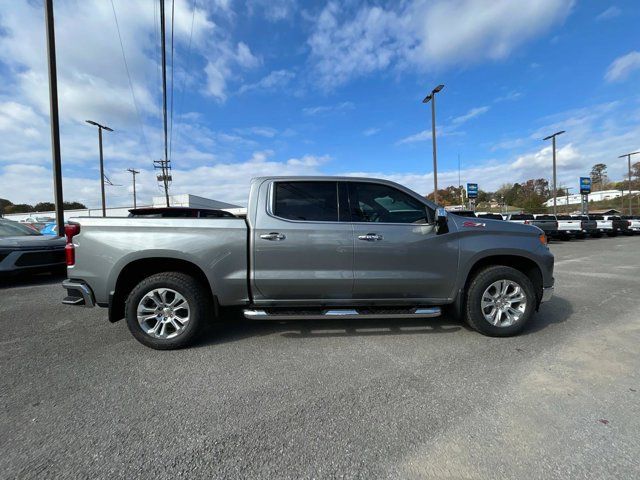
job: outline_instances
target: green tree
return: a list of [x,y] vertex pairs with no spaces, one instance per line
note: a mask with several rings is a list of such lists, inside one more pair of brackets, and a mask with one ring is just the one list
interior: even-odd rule
[[[592,167],[590,175],[594,191],[603,190],[605,186],[608,182],[607,171],[607,165],[602,163],[598,163]],[[595,187],[599,185],[599,188]]]
[[35,212],[43,212],[55,210],[55,205],[51,202],[40,202],[36,204],[35,204],[33,208]]
[[9,206],[5,208],[5,213],[29,213],[34,211],[32,205],[26,204],[15,204]]
[[7,213],[9,212],[5,210],[6,208],[12,206],[13,204],[12,202],[6,199],[0,198],[0,215],[4,214],[2,213]]
[[64,210],[85,209],[87,208],[83,203],[75,201],[69,202],[65,201],[64,203],[63,201],[63,208]]

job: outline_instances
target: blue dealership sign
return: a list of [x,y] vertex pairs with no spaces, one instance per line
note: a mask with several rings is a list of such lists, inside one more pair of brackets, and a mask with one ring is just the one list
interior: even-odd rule
[[468,198],[477,198],[478,196],[478,184],[476,183],[467,183],[467,192]]
[[589,177],[580,177],[580,193],[584,195],[590,194],[591,192],[591,178]]

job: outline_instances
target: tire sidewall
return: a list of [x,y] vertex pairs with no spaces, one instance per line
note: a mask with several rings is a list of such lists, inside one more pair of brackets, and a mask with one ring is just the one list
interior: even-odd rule
[[[473,328],[486,335],[495,336],[511,336],[521,332],[533,315],[536,307],[537,299],[533,285],[529,278],[520,271],[510,267],[502,266],[491,267],[479,273],[472,281],[468,292],[467,301],[467,316],[469,323]],[[512,280],[521,286],[527,298],[527,305],[524,313],[520,319],[513,325],[506,327],[498,327],[491,324],[485,319],[482,313],[481,304],[482,296],[487,288],[493,283],[500,280]]]
[[[203,322],[204,311],[201,307],[201,298],[199,298],[197,289],[201,288],[197,282],[187,275],[175,274],[157,274],[143,280],[132,290],[126,301],[125,308],[125,316],[128,327],[132,335],[141,343],[152,348],[161,350],[181,348],[192,342]],[[166,288],[174,290],[184,296],[189,305],[189,321],[181,334],[171,339],[154,338],[143,331],[137,320],[137,312],[138,304],[145,295],[151,291],[160,288]]]

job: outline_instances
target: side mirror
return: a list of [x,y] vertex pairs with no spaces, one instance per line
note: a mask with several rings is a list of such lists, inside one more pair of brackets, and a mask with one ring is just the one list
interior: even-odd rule
[[448,230],[448,224],[447,220],[448,212],[443,207],[439,207],[436,211],[436,225],[438,228],[438,233],[446,233]]

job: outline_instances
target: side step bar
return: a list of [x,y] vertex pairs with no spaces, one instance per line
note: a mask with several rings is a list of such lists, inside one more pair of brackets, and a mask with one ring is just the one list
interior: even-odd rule
[[269,312],[263,309],[244,309],[243,311],[245,318],[256,320],[318,320],[330,318],[351,319],[375,319],[398,318],[402,319],[415,318],[429,318],[441,316],[441,308],[436,306],[434,307],[426,307],[416,308],[411,311],[401,313],[387,312],[382,311],[369,313],[360,313],[354,309],[334,309],[326,310],[316,313],[310,313],[304,310],[297,312],[291,310],[281,313],[275,311]]

